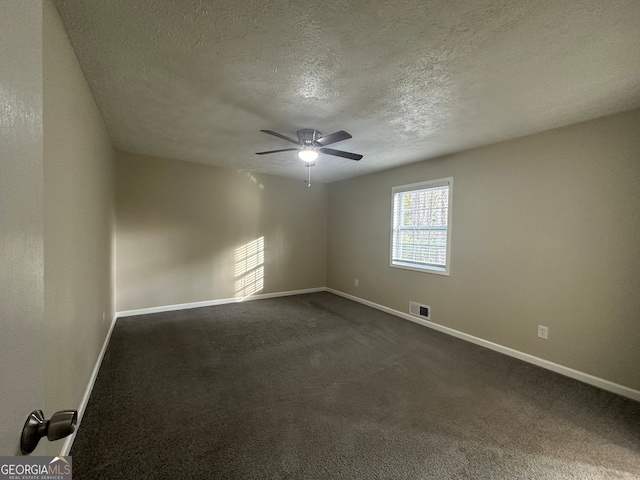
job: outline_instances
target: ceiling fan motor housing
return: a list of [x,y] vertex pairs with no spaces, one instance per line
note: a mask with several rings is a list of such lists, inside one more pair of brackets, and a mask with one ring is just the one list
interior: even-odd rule
[[299,141],[301,145],[310,147],[315,146],[315,142],[323,137],[320,132],[314,129],[302,129],[297,131],[297,136]]

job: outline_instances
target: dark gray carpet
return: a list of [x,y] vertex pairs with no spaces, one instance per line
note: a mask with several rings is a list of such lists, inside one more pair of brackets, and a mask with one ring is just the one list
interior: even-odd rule
[[328,293],[313,294],[118,319],[72,453],[75,479],[463,479],[551,479],[640,478],[640,404]]

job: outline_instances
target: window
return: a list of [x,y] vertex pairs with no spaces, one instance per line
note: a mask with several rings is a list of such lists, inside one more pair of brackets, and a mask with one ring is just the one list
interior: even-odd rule
[[450,240],[452,177],[443,179],[393,187],[392,192],[393,202],[391,242],[391,266],[429,272],[438,274],[449,275]]

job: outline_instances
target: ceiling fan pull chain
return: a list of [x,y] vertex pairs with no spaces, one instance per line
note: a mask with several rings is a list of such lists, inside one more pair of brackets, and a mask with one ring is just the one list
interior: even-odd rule
[[306,182],[308,187],[312,186],[311,185],[311,176],[310,174],[311,170],[311,166],[309,165],[307,165],[308,175],[308,181]]

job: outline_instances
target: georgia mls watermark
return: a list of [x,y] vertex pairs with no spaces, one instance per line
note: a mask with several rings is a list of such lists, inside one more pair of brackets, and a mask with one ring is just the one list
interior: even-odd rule
[[46,456],[0,456],[0,480],[72,480],[72,460],[71,456],[60,456],[56,457]]

